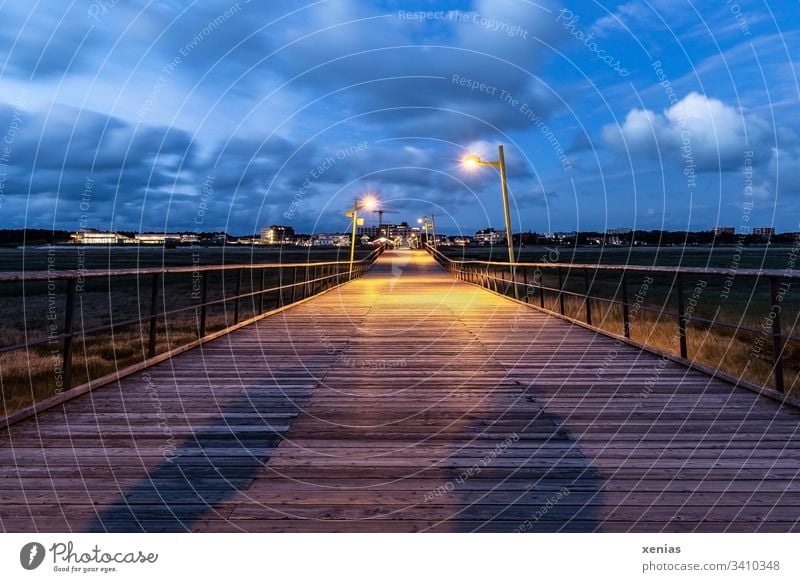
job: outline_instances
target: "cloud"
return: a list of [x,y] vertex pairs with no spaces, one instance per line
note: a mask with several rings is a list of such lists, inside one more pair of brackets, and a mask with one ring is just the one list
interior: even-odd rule
[[774,140],[768,123],[759,117],[739,111],[719,100],[692,91],[685,97],[660,114],[643,108],[630,110],[621,125],[610,124],[603,127],[603,139],[611,149],[619,153],[628,153],[633,156],[643,156],[669,163],[691,160],[698,171],[730,171],[742,166],[746,151],[754,151],[754,164],[768,161],[771,152],[770,139]]

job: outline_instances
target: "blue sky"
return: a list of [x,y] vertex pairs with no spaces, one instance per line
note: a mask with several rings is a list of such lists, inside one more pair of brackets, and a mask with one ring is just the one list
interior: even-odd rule
[[476,0],[459,2],[322,0],[314,2],[205,0],[201,2],[113,0],[63,2],[46,0],[35,3],[0,2],[0,228],[37,227],[136,230],[223,230],[244,235],[272,223],[290,223],[303,232],[345,230],[344,209],[365,192],[376,192],[394,221],[435,213],[439,230],[455,233],[502,225],[498,176],[489,168],[467,173],[458,161],[470,151],[492,159],[498,144],[505,144],[515,229],[545,232],[625,227],[703,230],[719,225],[742,228],[773,225],[780,231],[800,231],[800,6],[798,2],[647,0],[624,2],[536,2],[525,0]]

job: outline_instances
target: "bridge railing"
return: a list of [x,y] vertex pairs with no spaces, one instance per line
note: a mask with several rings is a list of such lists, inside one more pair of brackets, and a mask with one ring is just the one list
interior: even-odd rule
[[[0,425],[7,424],[17,416],[25,416],[42,401],[57,395],[84,391],[126,375],[236,329],[278,310],[363,275],[382,252],[381,248],[352,264],[348,261],[250,264],[97,270],[56,270],[0,273],[0,314],[6,314],[7,333],[0,340],[0,377],[2,384],[0,407]],[[8,317],[11,312],[20,317]]]
[[793,267],[794,258],[784,270],[733,268],[729,269],[538,262],[504,262],[454,259],[431,247],[426,247],[435,260],[454,277],[523,302],[537,309],[580,324],[665,356],[723,379],[762,390],[768,387],[780,393],[800,390],[800,293],[800,274]]

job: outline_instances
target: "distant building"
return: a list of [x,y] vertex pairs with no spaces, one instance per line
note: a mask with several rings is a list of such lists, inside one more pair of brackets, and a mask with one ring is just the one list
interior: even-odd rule
[[772,238],[775,234],[775,227],[754,227],[751,234],[765,238]]
[[320,247],[342,247],[350,245],[350,236],[341,234],[318,234],[314,236],[313,242],[313,246]]
[[578,234],[576,231],[570,231],[566,232],[555,232],[554,237],[560,241],[570,240],[577,238]]
[[607,235],[627,235],[632,234],[632,229],[628,228],[613,228],[605,230]]
[[277,245],[293,243],[295,238],[295,232],[293,227],[282,225],[272,225],[261,230],[261,240],[266,244],[273,245]]
[[151,244],[155,245],[176,244],[181,242],[182,235],[177,233],[139,233],[134,235],[133,242],[137,244]]
[[258,245],[263,244],[263,238],[259,236],[245,236],[241,237],[237,237],[234,244],[251,245]]
[[124,235],[113,232],[102,232],[95,229],[87,229],[74,233],[70,235],[73,242],[77,244],[98,245],[112,245],[123,244],[133,242],[133,240]]
[[361,236],[367,236],[371,240],[375,240],[382,237],[385,237],[398,244],[407,244],[409,240],[417,229],[412,228],[407,222],[402,222],[398,224],[384,224],[380,226],[366,226],[358,227],[357,233]]
[[492,228],[485,228],[487,229],[477,230],[473,238],[478,245],[493,245],[503,243],[506,241],[506,234],[504,230],[499,231]]
[[718,226],[712,229],[713,234],[718,236],[721,235],[735,235],[735,227],[722,227]]

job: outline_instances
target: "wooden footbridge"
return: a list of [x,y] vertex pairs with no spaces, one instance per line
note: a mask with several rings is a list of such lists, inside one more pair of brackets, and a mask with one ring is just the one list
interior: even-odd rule
[[242,531],[250,532],[343,531],[479,531],[483,532],[626,531],[790,531],[800,529],[800,416],[793,405],[733,385],[449,275],[424,251],[384,252],[367,273],[173,357],[19,420],[0,432],[0,529],[7,531]]

